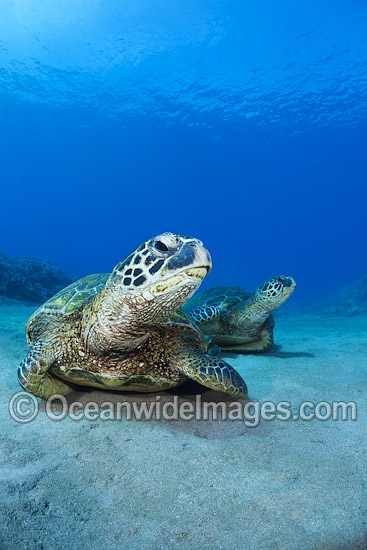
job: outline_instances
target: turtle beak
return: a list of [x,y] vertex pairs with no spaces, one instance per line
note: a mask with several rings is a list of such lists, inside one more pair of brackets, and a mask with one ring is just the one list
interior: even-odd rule
[[209,252],[202,246],[196,248],[195,263],[199,266],[197,267],[205,268],[206,270],[206,275],[211,271],[212,267],[212,260]]
[[208,251],[202,246],[197,246],[194,261],[190,268],[185,270],[185,274],[191,278],[203,280],[208,274],[211,270],[212,266],[212,262],[211,257]]
[[187,275],[192,278],[197,279],[203,280],[206,276],[208,273],[208,268],[204,267],[194,267],[196,268],[191,268],[185,271],[186,275]]
[[283,283],[283,294],[287,296],[289,296],[292,294],[296,287],[296,283],[294,279],[291,277],[286,277],[286,279]]
[[290,287],[294,288],[296,287],[296,283],[294,279],[291,277],[287,277],[285,283],[284,281],[284,286],[286,287]]
[[209,273],[212,267],[212,262],[210,254],[200,241],[195,239],[191,239],[184,243],[177,254],[174,255],[169,259],[165,268],[162,272],[162,278],[166,277],[166,275],[173,271],[177,272],[186,272],[187,270],[191,270],[195,268],[200,268],[205,269],[205,275]]
[[192,264],[189,269],[185,270],[185,273],[191,277],[200,278],[202,281],[208,274],[212,268],[212,262],[210,254],[207,249],[203,246],[201,242],[194,242],[188,246],[195,247],[195,255],[194,260]]

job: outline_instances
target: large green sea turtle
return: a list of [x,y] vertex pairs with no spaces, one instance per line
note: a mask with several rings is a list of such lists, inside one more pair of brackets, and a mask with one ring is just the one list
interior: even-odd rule
[[207,387],[227,393],[235,397],[244,397],[247,393],[246,384],[232,367],[220,359],[206,354],[208,343],[201,332],[183,311],[177,311],[195,292],[211,268],[211,257],[200,240],[170,233],[164,233],[142,244],[109,274],[90,275],[72,284],[49,300],[30,317],[26,329],[29,352],[17,371],[22,388],[39,397],[46,398],[53,394],[68,395],[78,385],[91,386],[113,390],[149,392],[163,390],[180,385],[189,377]]
[[224,350],[242,353],[261,352],[270,348],[273,342],[274,319],[271,313],[282,305],[290,296],[297,285],[292,277],[279,276],[272,278],[256,289],[253,293],[241,287],[231,286],[220,286],[211,288],[196,295],[183,307],[190,317],[210,339]]

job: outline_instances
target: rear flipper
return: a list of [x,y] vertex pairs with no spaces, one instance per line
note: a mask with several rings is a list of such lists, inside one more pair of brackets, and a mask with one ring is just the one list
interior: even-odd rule
[[72,392],[76,387],[63,381],[51,375],[48,371],[53,361],[46,357],[43,352],[44,348],[41,344],[41,346],[32,346],[29,351],[28,354],[18,369],[18,379],[21,386],[24,390],[38,397],[45,399],[55,394],[60,394],[65,396]]
[[236,370],[224,361],[217,357],[207,355],[196,350],[182,350],[181,353],[176,354],[175,359],[175,367],[177,368],[187,376],[204,386],[208,388],[226,393],[236,398],[245,398],[248,392],[246,384]]
[[258,340],[252,342],[236,345],[222,345],[221,348],[223,352],[227,351],[235,353],[260,353],[268,351],[271,347],[273,343],[273,336],[271,332],[271,335],[267,329],[263,329],[260,334]]
[[253,341],[240,344],[221,344],[221,348],[223,352],[227,351],[237,353],[260,353],[268,351],[272,347],[273,343],[273,335],[274,321],[273,316],[269,316],[269,317],[265,322],[261,330],[257,339]]

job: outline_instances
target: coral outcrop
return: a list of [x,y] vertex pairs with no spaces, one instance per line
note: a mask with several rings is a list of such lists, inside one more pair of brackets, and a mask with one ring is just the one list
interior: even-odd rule
[[63,288],[72,282],[73,278],[54,266],[47,260],[31,257],[10,257],[0,252],[0,296],[27,302],[38,303],[42,303]]

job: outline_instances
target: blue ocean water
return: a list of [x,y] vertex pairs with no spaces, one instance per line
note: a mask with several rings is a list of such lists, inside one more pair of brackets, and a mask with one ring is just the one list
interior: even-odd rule
[[213,271],[203,285],[238,284],[252,288],[279,272],[294,276],[299,284],[293,299],[305,302],[324,299],[348,283],[367,273],[366,239],[367,23],[367,5],[360,1],[288,2],[221,0],[80,0],[20,0],[0,2],[1,183],[0,250],[9,255],[31,255],[50,259],[56,266],[77,275],[108,271],[147,238],[167,230],[201,238],[213,256]]
[[[200,238],[211,252],[214,268],[201,286],[240,285],[253,289],[277,273],[294,276],[297,289],[284,307],[326,301],[346,285],[367,276],[366,238],[367,234],[367,2],[355,0],[0,0],[0,291],[4,254],[45,258],[74,277],[109,271],[145,240],[166,230]],[[264,418],[251,429],[240,420],[162,419],[102,419],[103,405],[169,403],[178,398],[201,411],[205,404],[234,398],[189,384],[164,392],[140,393],[81,387],[67,397],[67,416],[54,422],[44,401],[21,391],[18,411],[15,399],[35,371],[36,356],[43,371],[54,355],[47,338],[43,358],[36,342],[20,372],[23,387],[18,385],[17,368],[28,352],[24,327],[37,305],[27,301],[38,285],[36,261],[31,282],[23,259],[17,272],[9,270],[28,303],[14,302],[14,286],[8,300],[0,293],[0,426],[0,550],[33,549],[240,550],[366,550],[366,333],[367,313],[367,278],[352,288],[342,306],[328,303],[326,308],[294,307],[293,315],[276,318],[274,346],[264,354],[239,355],[225,351],[221,356],[247,382],[250,403],[262,405],[289,403],[292,418]],[[354,404],[358,418],[300,418],[301,406],[339,404]],[[165,355],[153,341],[152,352],[165,367]],[[139,345],[139,367],[151,358]],[[99,417],[85,416],[89,404],[96,405]],[[66,322],[62,350],[71,345]],[[80,347],[75,368],[84,362],[85,352]],[[302,311],[323,312],[319,315],[301,315]]]

